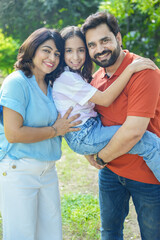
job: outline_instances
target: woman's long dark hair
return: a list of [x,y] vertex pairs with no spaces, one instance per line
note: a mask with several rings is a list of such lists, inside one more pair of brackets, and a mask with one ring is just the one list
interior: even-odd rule
[[37,48],[46,41],[50,39],[52,39],[54,42],[57,48],[60,53],[60,60],[59,64],[55,70],[45,76],[45,80],[48,85],[49,81],[51,81],[51,82],[61,74],[64,70],[64,60],[63,62],[64,56],[64,43],[63,39],[58,31],[54,29],[40,28],[33,32],[23,43],[19,49],[19,54],[18,52],[17,60],[14,66],[15,70],[22,70],[25,74],[27,77],[31,77],[33,75],[32,70],[34,66],[32,60],[35,55]]
[[86,44],[85,37],[82,32],[80,28],[76,26],[68,26],[61,30],[61,32],[60,32],[62,37],[64,41],[64,46],[66,41],[66,40],[75,36],[79,37],[84,43],[86,50],[86,57],[85,62],[80,72],[81,76],[85,79],[88,81],[86,82],[91,82],[92,78],[92,72],[93,66],[92,61],[89,55],[88,49]]

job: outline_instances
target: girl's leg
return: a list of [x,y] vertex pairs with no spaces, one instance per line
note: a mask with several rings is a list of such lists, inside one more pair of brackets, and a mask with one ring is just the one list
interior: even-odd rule
[[40,177],[41,187],[39,192],[38,211],[37,233],[37,240],[62,240],[62,229],[61,216],[60,197],[59,192],[58,179],[56,170],[55,166],[55,162],[46,162],[46,171],[44,171]]
[[146,131],[141,139],[128,153],[131,154],[137,154],[140,156],[142,156],[148,166],[152,171],[159,182],[160,180],[160,138],[158,137],[154,134],[152,132]]
[[[95,118],[90,119],[84,124],[79,132],[75,132],[67,134],[65,138],[68,144],[72,149],[74,151],[80,154],[87,155],[95,154],[97,153],[106,146],[116,132],[121,126],[122,125],[116,126],[103,126],[99,117]],[[154,134],[148,131],[147,130],[141,139],[128,153],[131,154],[138,154],[136,155],[142,156],[148,166],[153,172],[157,179],[160,181],[160,138],[159,138]]]
[[72,150],[80,154],[85,155],[89,155],[98,153],[101,149],[105,147],[116,132],[121,126],[107,126],[105,127],[103,126],[99,117],[95,117],[97,118],[92,118],[88,119],[86,123],[85,122],[83,126],[81,126],[81,130],[77,132],[72,132],[68,133],[65,135],[65,139]]

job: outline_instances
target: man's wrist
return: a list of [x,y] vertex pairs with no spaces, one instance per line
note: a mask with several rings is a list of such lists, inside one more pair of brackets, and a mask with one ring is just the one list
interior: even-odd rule
[[108,164],[109,163],[105,162],[100,158],[99,157],[97,152],[94,156],[94,159],[99,165],[103,166]]

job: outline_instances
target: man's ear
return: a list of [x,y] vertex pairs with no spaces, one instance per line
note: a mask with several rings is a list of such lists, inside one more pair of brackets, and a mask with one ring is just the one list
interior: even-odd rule
[[116,36],[117,43],[118,41],[119,43],[119,45],[122,46],[122,37],[120,32],[118,32]]

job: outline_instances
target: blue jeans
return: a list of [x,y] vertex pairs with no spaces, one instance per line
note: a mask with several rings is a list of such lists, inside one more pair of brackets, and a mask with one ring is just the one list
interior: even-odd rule
[[[72,132],[68,133],[65,135],[65,139],[72,150],[80,154],[85,155],[89,155],[97,153],[103,148],[105,147],[116,132],[121,126],[103,126],[99,117],[98,115],[98,117],[89,119],[81,126],[81,130],[77,132]],[[148,131],[147,130],[141,139],[128,153],[131,154],[137,154],[143,158],[148,166],[152,171],[158,180],[160,181],[160,138],[159,138],[154,134]]]
[[101,224],[101,240],[123,240],[123,226],[125,218],[128,214],[129,210],[129,200],[131,196],[137,213],[138,219],[141,235],[142,240],[160,240],[160,185],[148,184],[135,181],[119,176],[111,171],[106,167],[99,171],[99,196],[100,202]]

